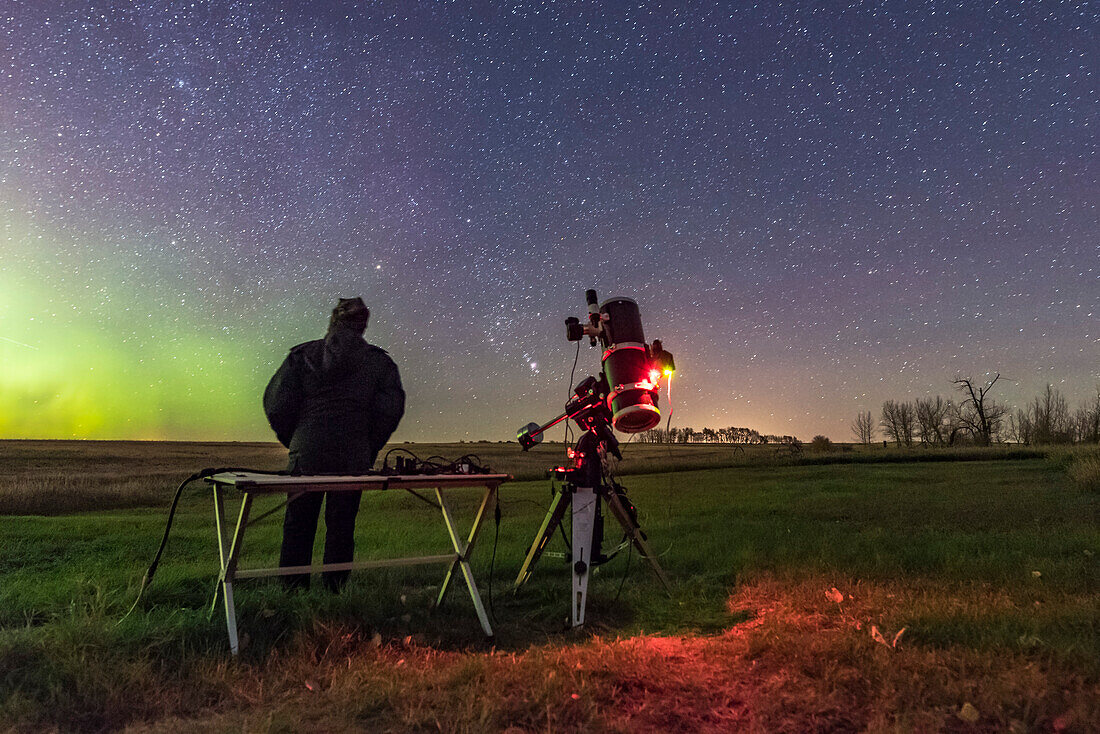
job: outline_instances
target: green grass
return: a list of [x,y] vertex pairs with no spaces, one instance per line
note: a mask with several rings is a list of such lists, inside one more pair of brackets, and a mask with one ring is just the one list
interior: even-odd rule
[[[454,589],[444,612],[427,612],[442,572],[436,568],[359,571],[344,594],[286,594],[270,580],[241,581],[236,592],[241,630],[247,635],[239,661],[228,657],[222,618],[206,618],[216,567],[212,510],[205,489],[189,490],[159,574],[135,612],[119,624],[163,528],[163,511],[137,508],[48,517],[0,516],[0,725],[25,729],[295,730],[456,731],[639,731],[867,729],[1095,729],[1100,717],[1100,497],[1066,476],[1073,462],[1016,460],[749,466],[633,476],[623,480],[675,589],[669,598],[635,554],[622,553],[591,579],[588,629],[566,633],[568,569],[563,561],[544,557],[530,583],[515,596],[507,591],[550,500],[546,481],[505,484],[493,582],[494,647],[485,641],[461,585]],[[448,546],[434,509],[403,494],[366,495],[357,526],[359,556],[444,552]],[[279,516],[251,530],[245,563],[271,563],[278,554]],[[494,533],[487,527],[472,565],[486,599]],[[872,625],[888,641],[905,629],[896,649],[871,638]],[[965,702],[979,713],[972,725],[958,717]]]

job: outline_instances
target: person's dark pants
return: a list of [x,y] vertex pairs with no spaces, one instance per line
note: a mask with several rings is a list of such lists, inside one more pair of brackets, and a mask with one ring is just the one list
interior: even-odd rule
[[[354,554],[354,527],[362,493],[358,491],[324,492],[313,492],[302,495],[288,503],[284,519],[283,536],[280,558],[280,567],[307,566],[312,564],[312,551],[322,500],[325,504],[325,544],[323,560],[324,564],[351,562]],[[323,572],[322,580],[326,588],[332,591],[339,591],[348,579],[349,571]],[[310,582],[308,573],[280,577],[287,588],[308,588]]]

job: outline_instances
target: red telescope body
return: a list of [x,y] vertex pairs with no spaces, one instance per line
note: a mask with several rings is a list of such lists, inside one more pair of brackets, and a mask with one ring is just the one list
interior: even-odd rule
[[602,327],[601,340],[605,348],[602,360],[602,370],[608,386],[608,406],[612,414],[612,423],[615,429],[625,433],[636,433],[652,429],[660,423],[660,411],[657,404],[658,379],[653,379],[653,372],[661,373],[650,356],[650,351],[645,341],[639,310],[635,300],[623,297],[608,299],[598,308]]

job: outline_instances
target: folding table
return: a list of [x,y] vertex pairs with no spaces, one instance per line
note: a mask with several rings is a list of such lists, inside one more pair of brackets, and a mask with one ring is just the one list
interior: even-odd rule
[[[353,476],[309,475],[278,475],[248,472],[225,472],[205,478],[212,485],[219,549],[220,571],[210,614],[217,608],[219,594],[224,602],[227,628],[231,652],[236,655],[239,648],[233,584],[238,579],[357,569],[432,564],[447,564],[447,571],[433,607],[441,605],[456,570],[460,571],[465,581],[484,633],[491,637],[493,633],[469,564],[469,560],[483,523],[496,497],[499,486],[512,477],[506,474],[465,474],[394,476],[371,475]],[[282,508],[292,499],[309,492],[340,491],[382,491],[395,490],[432,490],[453,547],[452,552],[432,555],[277,568],[239,568],[239,561],[246,529]],[[455,518],[448,496],[456,489],[483,487],[482,499],[469,532],[464,540],[455,522]],[[251,519],[250,512],[255,495],[287,494],[287,501]],[[229,489],[234,489],[242,494],[236,529],[230,532],[225,513]]]

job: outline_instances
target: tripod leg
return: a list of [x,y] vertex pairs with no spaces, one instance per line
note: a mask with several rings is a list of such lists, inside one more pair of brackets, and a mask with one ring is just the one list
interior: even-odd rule
[[573,493],[572,536],[573,578],[572,587],[571,626],[576,627],[584,625],[588,581],[590,576],[592,547],[597,505],[599,497],[593,489],[578,487]]
[[665,588],[667,592],[671,593],[671,587],[668,579],[658,563],[645,535],[640,526],[631,516],[616,493],[612,491],[606,494],[606,499],[611,510],[641,555],[650,563],[651,567]]
[[531,546],[514,584],[513,590],[518,590],[530,577],[534,567],[559,526],[569,504],[569,495],[564,488],[556,493],[549,508],[534,542]]

